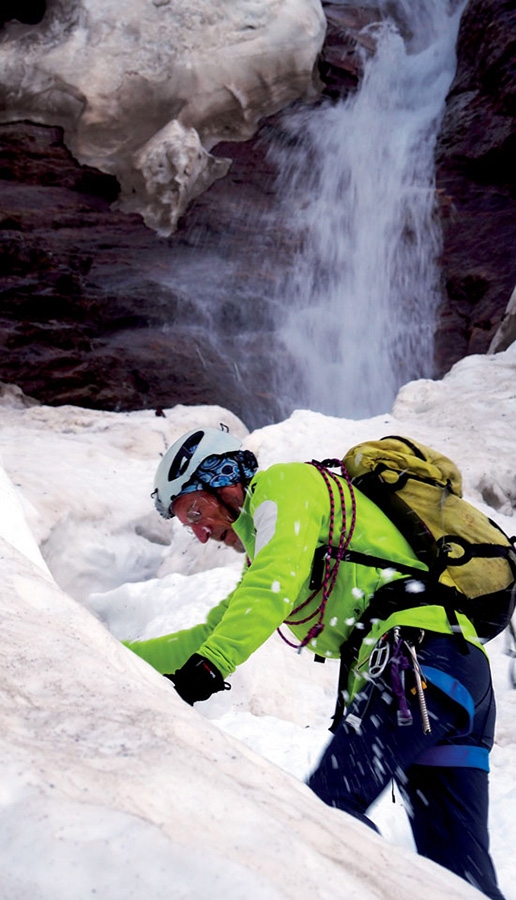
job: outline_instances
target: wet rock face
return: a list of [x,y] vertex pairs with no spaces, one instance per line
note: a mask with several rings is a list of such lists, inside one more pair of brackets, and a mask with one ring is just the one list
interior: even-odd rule
[[516,282],[516,104],[516,8],[511,0],[471,0],[463,15],[459,34],[457,73],[449,94],[437,152],[437,180],[444,237],[442,268],[445,299],[436,340],[436,362],[438,375],[446,372],[456,359],[468,354],[486,352],[502,319]]
[[[261,272],[266,254],[272,267],[274,237],[248,221],[249,203],[258,215],[274,203],[267,187],[275,175],[266,165],[264,141],[257,141],[239,158],[237,150],[231,177],[204,195],[172,238],[160,238],[143,224],[140,216],[122,213],[113,208],[119,189],[115,178],[78,165],[63,144],[62,130],[25,122],[0,126],[0,381],[18,384],[28,394],[49,405],[71,404],[102,409],[164,408],[177,404],[222,404],[253,423],[268,421],[279,413],[270,382],[271,334],[261,299],[268,278]],[[220,270],[221,246],[225,249],[227,271]]]
[[323,91],[325,95],[334,99],[344,97],[351,91],[356,90],[361,79],[363,66],[362,51],[369,52],[374,50],[374,41],[365,29],[371,24],[379,21],[380,15],[379,11],[373,7],[344,7],[337,3],[323,3],[327,24],[326,36],[319,63],[319,72],[324,86]]
[[[0,293],[0,380],[21,385],[26,393],[48,404],[71,404],[104,409],[165,408],[176,403],[214,403],[233,409],[251,428],[284,415],[280,402],[281,388],[274,380],[274,355],[277,351],[269,302],[277,271],[293,256],[289,235],[275,215],[275,166],[267,150],[289,141],[280,115],[269,117],[253,139],[242,143],[221,143],[211,151],[216,158],[232,158],[229,175],[216,182],[189,207],[172,236],[162,239],[144,225],[139,215],[127,215],[116,209],[120,186],[115,178],[78,163],[64,145],[62,129],[22,122],[0,125]],[[340,57],[335,49],[324,62],[332,81],[331,92],[346,93],[358,80],[360,65],[354,38],[350,36]]]
[[[62,129],[23,122],[0,125],[0,380],[20,385],[26,393],[48,404],[71,404],[104,409],[166,408],[177,403],[213,403],[230,408],[252,428],[284,415],[274,374],[276,343],[269,300],[278,273],[292,259],[291,237],[276,216],[275,165],[269,150],[289,142],[279,114],[266,120],[254,138],[244,143],[221,143],[212,149],[213,157],[233,159],[230,170],[188,208],[173,236],[159,237],[143,224],[141,216],[116,210],[119,188],[116,178],[78,163],[64,146]],[[470,0],[461,28],[458,71],[449,100],[438,151],[438,185],[444,233],[443,276],[446,288],[436,345],[438,374],[467,353],[486,351],[516,282],[514,176],[515,57],[513,40],[516,24],[510,2]],[[360,82],[362,48],[367,37],[358,31],[376,16],[372,9],[352,11],[327,2],[328,33],[320,62],[323,95],[344,96]]]

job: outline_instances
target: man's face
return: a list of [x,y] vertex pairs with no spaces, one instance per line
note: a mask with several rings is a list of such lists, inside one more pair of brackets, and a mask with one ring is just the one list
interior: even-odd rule
[[213,495],[201,490],[181,495],[173,502],[173,511],[181,523],[190,528],[201,543],[205,543],[211,538],[235,549],[242,553],[244,549],[239,538],[232,528],[233,520],[230,513],[220,501]]

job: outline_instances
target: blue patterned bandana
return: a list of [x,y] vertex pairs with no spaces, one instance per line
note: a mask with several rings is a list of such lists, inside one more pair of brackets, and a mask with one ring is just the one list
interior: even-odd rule
[[190,480],[180,493],[182,494],[200,490],[212,491],[224,487],[240,483],[245,487],[249,484],[258,467],[258,463],[252,451],[238,450],[231,452],[208,456],[199,466]]

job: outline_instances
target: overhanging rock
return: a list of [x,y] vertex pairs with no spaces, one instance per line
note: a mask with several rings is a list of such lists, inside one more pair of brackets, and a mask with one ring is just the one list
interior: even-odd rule
[[85,0],[48,0],[46,15],[40,24],[7,23],[0,48],[0,64],[3,74],[0,90],[0,122],[23,120],[64,127],[66,143],[79,162],[116,176],[121,184],[121,208],[141,213],[146,223],[163,235],[170,234],[190,201],[228,171],[229,161],[214,158],[209,152],[217,142],[246,140],[254,133],[261,118],[272,114],[295,100],[315,94],[314,67],[324,39],[326,24],[320,0],[198,0],[193,6],[190,0],[129,0],[124,4]]

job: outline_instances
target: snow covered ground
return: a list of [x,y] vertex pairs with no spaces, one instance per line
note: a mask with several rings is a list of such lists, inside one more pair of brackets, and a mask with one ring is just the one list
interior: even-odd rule
[[[191,709],[180,701],[169,683],[123,647],[118,639],[152,636],[197,622],[236,582],[243,559],[227,548],[199,546],[186,530],[158,518],[149,496],[158,455],[179,435],[195,425],[226,422],[266,467],[275,461],[340,456],[356,441],[399,432],[435,446],[460,464],[467,498],[495,518],[510,535],[516,532],[513,511],[516,504],[516,345],[498,355],[466,358],[442,382],[418,381],[403,387],[391,412],[363,422],[331,418],[309,411],[296,411],[287,421],[250,433],[230,412],[214,407],[175,407],[160,418],[150,411],[120,414],[33,405],[14,388],[4,388],[0,398],[0,553],[2,558],[0,846],[0,895],[3,900],[148,900],[207,897],[227,900],[291,898],[462,898],[480,896],[469,885],[415,854],[400,797],[383,796],[373,813],[383,838],[338,811],[325,807],[303,784],[327,740],[334,700],[336,664],[314,665],[309,653],[296,654],[275,636],[231,677],[233,689]],[[516,900],[516,815],[516,692],[509,684],[504,635],[489,645],[499,705],[497,737],[491,760],[491,850],[507,900]]]

